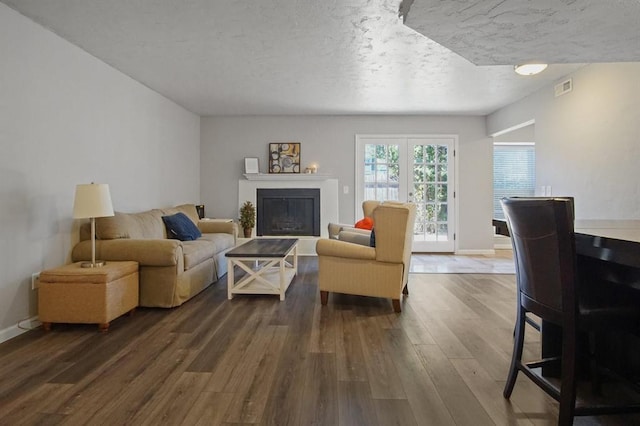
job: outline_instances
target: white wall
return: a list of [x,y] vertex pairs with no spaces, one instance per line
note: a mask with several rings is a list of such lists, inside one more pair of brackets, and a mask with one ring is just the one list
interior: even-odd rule
[[535,124],[530,124],[523,127],[516,129],[510,131],[494,137],[494,142],[520,143],[524,142],[526,143],[535,142]]
[[577,219],[640,219],[640,182],[638,168],[640,155],[640,63],[620,63],[616,64],[593,64],[582,68],[568,77],[573,78],[573,91],[555,99],[552,86],[546,87],[526,98],[487,116],[487,131],[491,134],[529,120],[535,119],[536,165],[537,186],[551,185],[553,195],[571,195],[575,197]]
[[[355,134],[459,134],[458,166],[459,204],[458,244],[459,250],[491,250],[493,246],[491,221],[492,211],[492,148],[491,139],[486,137],[485,121],[482,117],[420,116],[257,116],[253,117],[203,117],[201,121],[201,197],[209,217],[238,217],[238,180],[242,178],[244,157],[259,157],[261,173],[267,173],[267,147],[270,142],[301,142],[301,164],[303,169],[314,161],[320,166],[318,172],[328,174],[339,180],[340,195],[339,206],[340,222],[353,223],[355,216],[354,186]],[[342,186],[349,186],[349,194],[342,194]]]
[[199,202],[199,180],[200,118],[194,115],[8,8],[0,3],[0,312],[0,342],[18,333],[17,322],[37,314],[37,292],[30,289],[32,273],[69,262],[71,247],[77,239],[77,225],[71,218],[75,184],[92,182],[109,183],[115,210],[135,211],[187,202]]

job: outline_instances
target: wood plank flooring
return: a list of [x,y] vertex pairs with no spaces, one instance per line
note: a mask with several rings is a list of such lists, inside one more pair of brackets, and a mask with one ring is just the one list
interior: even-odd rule
[[443,253],[431,253],[425,254],[413,253],[410,271],[412,273],[475,273],[498,274],[515,274],[515,269],[512,257],[512,250],[500,249],[495,251],[495,254],[489,255],[458,255]]
[[[327,307],[320,306],[317,284],[317,258],[302,257],[298,274],[281,303],[276,296],[239,296],[227,301],[225,278],[177,309],[139,309],[135,315],[114,320],[108,333],[100,335],[94,325],[55,325],[51,333],[36,329],[0,345],[0,425],[76,424],[107,425],[223,425],[240,424],[263,425],[544,425],[556,423],[557,405],[521,374],[510,402],[503,399],[502,392],[510,360],[515,309],[514,275],[502,274],[411,274],[410,295],[402,302],[403,312],[395,315],[389,300],[332,294]],[[581,417],[575,424],[640,425],[639,416]],[[537,357],[540,336],[531,329],[527,333],[526,357]]]

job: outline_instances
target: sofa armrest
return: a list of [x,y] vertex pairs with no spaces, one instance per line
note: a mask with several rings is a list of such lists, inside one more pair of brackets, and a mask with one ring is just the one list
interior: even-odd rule
[[355,232],[351,230],[342,230],[338,235],[338,240],[366,246],[370,246],[371,238],[371,231],[363,232]]
[[343,241],[328,239],[319,239],[316,244],[316,251],[319,256],[329,256],[343,258],[367,260],[376,260],[376,253],[375,248]]
[[232,235],[237,236],[238,231],[237,224],[234,222],[208,221],[204,220],[200,220],[197,225],[202,233],[227,233]]
[[[126,261],[124,260],[136,261],[142,266],[166,266],[179,265],[183,264],[183,251],[181,241],[172,239],[115,239],[111,240],[96,240],[96,259],[108,261]],[[74,262],[91,260],[91,240],[82,241],[75,245],[72,252],[72,259]]]
[[352,223],[351,225],[336,223],[329,223],[328,226],[329,238],[334,239],[340,239],[339,234],[344,231],[363,234],[370,235],[371,230],[360,228],[356,228]]
[[348,227],[350,228],[345,228],[341,231],[344,232],[346,232],[355,233],[367,236],[370,236],[371,234],[371,230],[367,229],[352,227]]
[[329,238],[336,239],[338,238],[338,234],[344,229],[351,228],[353,228],[353,224],[350,225],[338,223],[329,223],[328,226],[328,232]]

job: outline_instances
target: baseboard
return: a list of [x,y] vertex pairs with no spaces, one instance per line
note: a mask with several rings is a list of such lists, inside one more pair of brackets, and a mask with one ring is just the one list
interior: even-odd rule
[[40,326],[42,322],[38,321],[38,316],[34,316],[34,317],[27,319],[21,321],[17,324],[0,331],[0,343],[7,341],[24,333]]
[[499,250],[511,250],[512,248],[511,242],[506,244],[494,244],[494,249]]
[[495,250],[493,249],[464,249],[462,250],[457,250],[455,254],[458,255],[495,255]]

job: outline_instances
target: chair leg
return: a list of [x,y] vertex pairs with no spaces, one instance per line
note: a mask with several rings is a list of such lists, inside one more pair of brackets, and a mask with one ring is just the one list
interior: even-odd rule
[[597,354],[596,352],[598,335],[594,332],[590,332],[589,335],[590,366],[591,379],[592,385],[592,393],[595,395],[601,395],[601,384],[600,377],[598,371]]
[[576,330],[563,330],[562,347],[562,365],[558,423],[559,426],[567,425],[572,425],[575,412],[576,390]]
[[515,385],[521,362],[524,343],[525,327],[526,317],[525,319],[526,311],[520,306],[518,306],[516,324],[514,331],[514,345],[512,354],[512,358],[509,371],[508,376],[503,393],[504,398],[509,399]]
[[329,292],[327,291],[320,291],[321,301],[321,305],[327,305],[328,301],[328,296]]
[[408,284],[407,282],[404,287],[402,293],[405,295],[409,295]]
[[396,313],[400,313],[401,312],[401,308],[400,301],[399,299],[392,299],[392,302],[393,308]]

